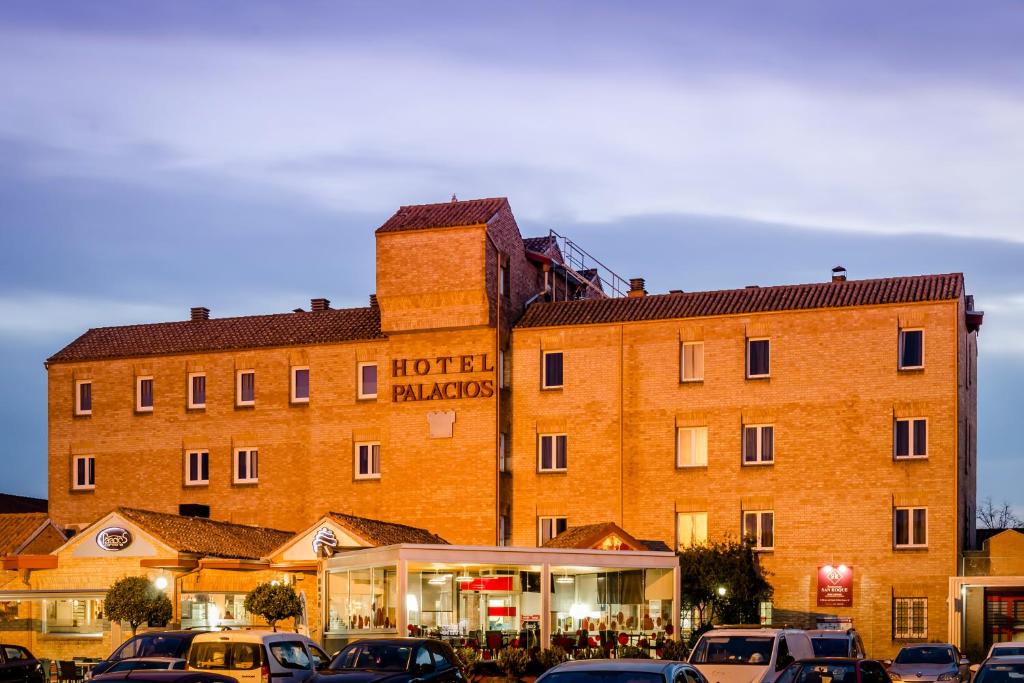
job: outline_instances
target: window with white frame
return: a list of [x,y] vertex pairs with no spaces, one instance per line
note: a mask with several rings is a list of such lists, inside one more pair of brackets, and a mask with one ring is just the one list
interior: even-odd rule
[[560,351],[545,351],[542,355],[542,389],[555,389],[564,387],[563,358],[563,353]]
[[508,461],[508,439],[507,435],[504,431],[499,433],[498,456],[498,462],[499,472],[509,472]]
[[72,489],[77,490],[93,490],[95,487],[95,457],[90,455],[77,455],[72,457]]
[[927,623],[928,619],[928,610],[927,597],[893,597],[893,640],[920,640],[927,639],[928,635]]
[[89,380],[79,380],[75,382],[75,415],[92,415],[92,382]]
[[896,419],[894,427],[894,457],[898,459],[909,458],[927,458],[927,420],[923,418],[908,418],[906,419]]
[[376,399],[378,392],[378,370],[376,362],[360,362],[357,366],[358,386],[357,390],[359,399]]
[[681,550],[687,548],[705,544],[708,539],[708,512],[678,512],[677,517],[677,549]]
[[681,382],[696,382],[704,380],[704,341],[697,342],[683,342],[681,346]]
[[206,377],[205,373],[199,372],[188,373],[188,409],[201,409],[206,407]]
[[380,446],[379,442],[355,443],[355,479],[379,479],[381,476],[380,459]]
[[774,463],[774,429],[772,425],[744,425],[743,432],[742,461],[744,465],[765,465]]
[[154,403],[154,394],[153,396],[154,382],[153,377],[149,376],[141,376],[136,378],[136,412],[152,412]]
[[755,550],[770,550],[774,548],[774,511],[743,511],[743,536],[752,543]]
[[764,378],[770,376],[770,340],[765,338],[759,339],[747,339],[747,372],[746,376],[749,378]]
[[567,530],[567,518],[563,516],[542,516],[538,518],[538,546],[542,546],[549,541]]
[[542,472],[552,472],[567,471],[567,434],[540,434],[538,440],[538,470]]
[[773,623],[773,603],[770,601],[759,601],[759,622],[761,626],[767,627],[771,627]]
[[894,547],[899,548],[914,548],[927,546],[927,507],[897,507],[894,511]]
[[236,405],[241,406],[251,406],[255,405],[255,370],[241,370],[237,372],[236,387]]
[[903,370],[916,369],[920,369],[924,367],[924,329],[900,329],[899,336],[899,347],[898,351],[899,369]]
[[291,403],[309,403],[310,387],[309,383],[310,377],[310,372],[308,367],[302,366],[297,366],[291,368]]
[[708,431],[707,427],[678,427],[677,432],[677,467],[681,468],[688,467],[707,467]]
[[247,484],[258,483],[259,478],[258,457],[258,450],[253,448],[240,448],[234,450],[234,474],[233,481],[237,484]]
[[207,485],[209,482],[209,453],[205,450],[191,450],[186,452],[185,465],[185,486],[194,486]]

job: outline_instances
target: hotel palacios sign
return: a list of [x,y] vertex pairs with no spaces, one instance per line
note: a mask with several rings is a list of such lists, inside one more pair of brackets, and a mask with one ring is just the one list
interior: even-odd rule
[[102,549],[108,551],[120,551],[125,549],[131,545],[132,541],[132,536],[131,532],[124,528],[118,527],[107,527],[96,534],[96,544]]
[[392,402],[489,398],[494,397],[494,378],[482,379],[442,378],[437,376],[462,375],[488,373],[494,374],[495,368],[487,353],[428,358],[391,359]]
[[841,564],[837,566],[827,565],[818,568],[817,581],[817,607],[853,607],[853,569],[846,565]]

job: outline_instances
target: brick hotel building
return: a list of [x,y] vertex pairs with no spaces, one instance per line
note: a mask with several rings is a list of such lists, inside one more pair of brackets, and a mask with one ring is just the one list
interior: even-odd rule
[[[219,520],[297,531],[331,510],[425,528],[458,545],[557,545],[561,533],[611,521],[652,548],[660,542],[675,548],[728,536],[753,538],[776,591],[768,620],[810,626],[830,618],[855,625],[873,655],[891,654],[903,642],[947,638],[947,587],[972,539],[975,500],[976,338],[981,319],[959,273],[851,281],[839,269],[823,283],[648,295],[640,278],[626,283],[603,270],[575,244],[557,235],[523,239],[507,201],[501,198],[403,207],[376,231],[376,287],[368,307],[334,310],[326,299],[312,299],[309,311],[220,319],[197,307],[187,321],[91,329],[48,360],[50,516],[59,524],[85,527],[120,505],[166,513],[201,512]],[[829,577],[844,590],[838,600],[828,596]]]

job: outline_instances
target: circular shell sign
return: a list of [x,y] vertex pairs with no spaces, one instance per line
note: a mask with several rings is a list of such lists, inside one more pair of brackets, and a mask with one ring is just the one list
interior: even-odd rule
[[131,545],[133,539],[131,533],[126,529],[119,527],[109,527],[100,531],[96,537],[96,543],[102,549],[108,551],[119,551],[123,550]]

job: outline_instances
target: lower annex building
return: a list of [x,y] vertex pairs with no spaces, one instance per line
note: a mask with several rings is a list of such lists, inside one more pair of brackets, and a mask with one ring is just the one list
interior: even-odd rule
[[946,639],[948,577],[956,575],[974,534],[977,334],[982,320],[958,273],[850,281],[839,268],[823,283],[648,295],[640,278],[625,282],[557,233],[524,240],[505,198],[402,207],[376,231],[376,288],[367,308],[333,309],[327,299],[312,299],[309,311],[220,319],[199,306],[186,321],[91,329],[48,360],[50,514],[60,525],[85,526],[120,505],[167,512],[204,510],[214,519],[285,529],[305,528],[327,509],[427,528],[456,545],[540,546],[570,528],[612,522],[636,537],[676,548],[729,536],[753,539],[776,592],[764,620],[812,627],[823,618],[853,622],[873,655],[892,654],[902,641]]

